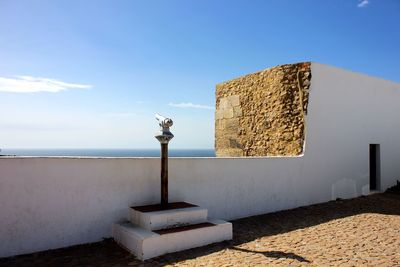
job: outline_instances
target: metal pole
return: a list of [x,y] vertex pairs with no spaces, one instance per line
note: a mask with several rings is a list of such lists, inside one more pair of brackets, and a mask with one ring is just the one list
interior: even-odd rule
[[161,207],[164,209],[168,208],[168,142],[175,136],[170,132],[169,128],[173,125],[173,121],[169,118],[164,117],[158,114],[155,116],[159,123],[160,129],[156,134],[155,137],[161,144]]
[[161,207],[163,208],[167,208],[168,206],[168,144],[161,144]]

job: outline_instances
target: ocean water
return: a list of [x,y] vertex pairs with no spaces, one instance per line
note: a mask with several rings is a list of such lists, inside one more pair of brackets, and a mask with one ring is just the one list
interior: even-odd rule
[[[69,156],[99,157],[160,157],[160,149],[1,149],[0,156]],[[215,153],[214,149],[169,149],[169,157],[215,157]]]

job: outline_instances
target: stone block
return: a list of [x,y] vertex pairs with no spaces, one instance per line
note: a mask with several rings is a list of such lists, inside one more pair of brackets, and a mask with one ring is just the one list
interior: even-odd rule
[[242,115],[242,110],[240,106],[237,106],[233,108],[233,117],[241,117]]
[[218,120],[222,119],[223,117],[223,111],[221,109],[217,109],[215,113],[215,119]]
[[219,104],[219,108],[220,110],[224,110],[231,107],[229,104],[230,104],[227,98],[221,98]]
[[233,119],[229,119],[225,120],[224,125],[224,131],[225,131],[224,135],[228,134],[227,133],[236,135],[237,133],[237,129],[241,128],[240,127],[239,120],[238,118],[231,118]]
[[223,110],[222,109],[222,114],[223,118],[228,119],[230,119],[234,117],[233,108],[227,108]]
[[[237,150],[233,150],[230,140],[234,140],[238,144],[246,144],[246,148],[242,147],[242,155],[265,156],[267,152],[269,156],[299,155],[304,143],[304,132],[305,122],[304,115],[307,114],[308,92],[311,82],[311,63],[302,63],[282,65],[238,78],[218,85],[216,91],[216,100],[219,104],[217,120],[223,118],[222,122],[216,123],[215,136],[217,140],[216,155],[233,156],[240,154]],[[298,78],[300,79],[301,94],[298,87]],[[267,148],[266,142],[257,142],[270,140]]]
[[228,97],[227,98],[227,99],[230,104],[230,106],[234,107],[239,106],[240,106],[240,102],[239,95],[232,95]]

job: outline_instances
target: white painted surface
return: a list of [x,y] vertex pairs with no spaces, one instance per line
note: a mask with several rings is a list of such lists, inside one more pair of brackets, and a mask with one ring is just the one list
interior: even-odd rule
[[[249,158],[170,158],[170,200],[190,202],[208,209],[210,217],[233,219],[332,200],[338,198],[347,198],[369,193],[369,144],[380,144],[381,190],[395,184],[396,179],[400,179],[400,119],[400,85],[327,66],[313,63],[311,89],[307,120],[305,153],[303,157]],[[156,203],[159,199],[159,158],[0,158],[0,257],[68,246],[76,244],[98,241],[111,235],[110,227],[114,223],[128,218],[128,207]]]
[[112,231],[112,235],[114,239],[119,245],[123,247],[129,251],[137,257],[142,260],[147,259],[144,254],[143,245],[143,241],[147,239],[156,239],[159,235],[153,232],[128,222],[123,223],[117,223],[113,225]]
[[188,225],[202,223],[207,221],[208,213],[207,209],[199,207],[190,207],[186,208],[174,209],[169,210],[165,210],[150,212],[141,212],[130,208],[130,221],[134,224],[148,230],[157,230]]
[[232,224],[221,220],[209,219],[209,222],[216,224],[213,226],[160,235],[129,223],[118,223],[113,226],[113,236],[118,243],[127,249],[141,260],[149,259],[158,256],[174,252],[202,246],[214,243],[232,239]]

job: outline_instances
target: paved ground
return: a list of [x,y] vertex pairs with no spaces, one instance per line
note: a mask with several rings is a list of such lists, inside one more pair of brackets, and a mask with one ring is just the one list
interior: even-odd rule
[[247,218],[234,221],[234,240],[217,244],[162,256],[142,263],[125,251],[119,248],[112,240],[108,240],[90,245],[85,245],[10,258],[0,259],[0,266],[166,266],[264,266],[271,265],[294,266],[400,266],[400,195],[390,194],[377,194],[366,197],[362,197],[350,200],[340,200],[296,209]]

